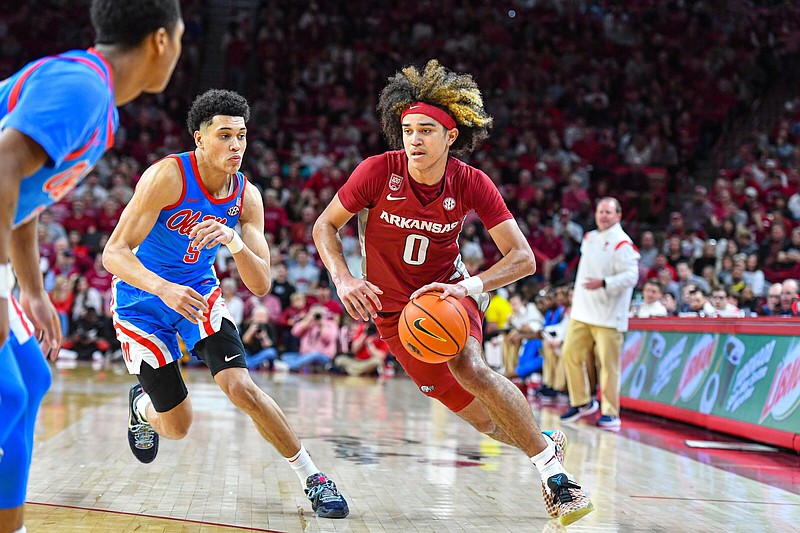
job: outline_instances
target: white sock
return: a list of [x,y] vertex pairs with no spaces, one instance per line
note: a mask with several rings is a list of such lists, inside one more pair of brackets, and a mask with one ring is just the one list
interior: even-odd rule
[[536,466],[540,473],[543,483],[547,484],[547,480],[552,476],[561,473],[565,473],[571,480],[571,476],[567,473],[562,464],[557,458],[555,454],[555,444],[550,438],[545,435],[544,437],[547,442],[547,448],[534,456],[530,457],[531,462]]
[[316,466],[303,445],[301,444],[300,450],[293,456],[289,458],[286,458],[290,465],[297,475],[305,489],[306,486],[306,481],[308,477],[321,471]]
[[11,533],[27,533],[27,531],[26,526],[23,525],[22,527]]
[[146,408],[148,404],[152,403],[148,394],[143,392],[135,401],[135,408],[136,412],[139,417],[143,422],[148,423],[148,419],[146,413]]

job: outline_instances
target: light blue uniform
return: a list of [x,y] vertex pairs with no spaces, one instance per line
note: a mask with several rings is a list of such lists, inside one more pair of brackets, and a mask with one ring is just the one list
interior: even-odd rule
[[195,324],[170,308],[157,296],[132,286],[116,278],[113,283],[112,314],[117,337],[121,343],[124,359],[130,373],[139,374],[142,361],[156,369],[179,359],[181,354],[175,334],[179,334],[190,351],[198,341],[218,331],[224,317],[235,323],[225,305],[213,266],[219,245],[209,249],[197,250],[192,247],[189,234],[195,225],[211,217],[232,228],[238,223],[247,181],[242,173],[235,175],[229,196],[219,199],[212,197],[203,184],[198,171],[194,151],[170,156],[179,162],[183,178],[183,192],[178,202],[162,210],[152,230],[134,252],[144,267],[171,282],[193,288],[207,300],[209,305],[208,320]]
[[[119,121],[115,102],[111,67],[94,49],[72,51],[33,62],[0,84],[0,130],[11,128],[18,130],[37,142],[50,158],[43,168],[22,180],[14,223],[15,227],[29,220],[73,189],[87,174],[108,148],[113,145],[115,132]],[[33,429],[39,405],[51,382],[50,372],[36,340],[31,338],[33,327],[13,298],[9,298],[9,318],[11,337],[0,349],[0,445],[4,452],[0,465],[0,509],[14,508],[23,505],[33,443]]]

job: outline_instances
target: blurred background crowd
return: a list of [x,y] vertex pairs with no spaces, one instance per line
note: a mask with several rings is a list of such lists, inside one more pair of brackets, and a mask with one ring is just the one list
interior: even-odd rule
[[[492,136],[467,159],[494,179],[537,255],[538,274],[496,293],[485,323],[491,359],[493,331],[504,331],[519,357],[529,339],[557,348],[557,325],[568,315],[570,282],[583,234],[594,227],[594,200],[611,194],[623,204],[623,225],[642,253],[640,283],[632,314],[660,301],[667,314],[693,313],[701,316],[797,315],[797,279],[800,273],[800,93],[794,72],[800,58],[800,8],[793,2],[704,1],[515,1],[445,0],[376,6],[367,0],[313,2],[189,0],[182,2],[186,28],[183,56],[166,94],[141,98],[123,108],[115,147],[73,193],[41,215],[39,242],[46,284],[62,317],[69,348],[82,358],[110,355],[116,348],[109,315],[111,275],[102,268],[100,253],[143,169],[164,155],[194,148],[184,118],[192,97],[211,85],[235,90],[248,97],[252,110],[243,171],[264,195],[266,235],[271,245],[274,282],[270,294],[260,299],[247,292],[223,246],[217,266],[223,290],[256,367],[275,364],[286,370],[328,365],[341,353],[357,361],[384,361],[389,353],[367,324],[350,323],[317,256],[311,236],[312,223],[358,163],[386,149],[375,112],[376,98],[387,77],[409,62],[421,65],[433,56],[450,69],[473,73],[495,122]],[[87,1],[48,0],[0,16],[0,80],[38,56],[92,45],[90,24],[80,24]],[[478,218],[467,218],[460,240],[463,259],[474,273],[489,267],[500,255]],[[358,275],[362,264],[355,226],[347,226],[341,236],[350,269]],[[394,367],[371,363],[363,367],[339,360],[347,372],[391,372]],[[503,345],[495,366],[516,377],[518,361],[503,363]],[[327,360],[302,356],[322,353]]]

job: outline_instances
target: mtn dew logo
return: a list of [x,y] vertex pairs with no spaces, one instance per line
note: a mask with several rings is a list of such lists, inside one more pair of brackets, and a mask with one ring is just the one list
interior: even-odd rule
[[794,344],[779,365],[775,373],[766,402],[760,417],[759,423],[763,422],[770,415],[776,420],[780,421],[788,417],[797,408],[800,401],[800,345]]
[[639,331],[632,331],[626,337],[621,356],[621,382],[623,385],[631,374],[631,372],[640,356],[645,338],[645,334]]
[[684,402],[690,400],[698,389],[710,367],[715,352],[717,341],[717,337],[710,334],[705,334],[698,340],[692,348],[686,363],[673,399],[673,403],[679,398]]

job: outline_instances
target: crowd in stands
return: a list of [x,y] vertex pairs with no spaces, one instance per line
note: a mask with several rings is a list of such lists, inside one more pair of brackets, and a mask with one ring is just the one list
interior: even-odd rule
[[[311,2],[264,1],[257,9],[232,11],[229,21],[208,20],[204,2],[182,1],[186,27],[183,56],[165,95],[143,97],[123,108],[115,146],[75,192],[41,215],[39,238],[43,272],[74,347],[81,344],[85,331],[103,332],[108,345],[94,344],[90,353],[114,350],[108,327],[111,277],[98,258],[143,169],[165,155],[193,148],[183,123],[191,97],[199,91],[201,68],[209,47],[224,47],[224,86],[248,96],[252,109],[243,173],[263,192],[266,234],[271,247],[274,282],[269,296],[259,300],[245,289],[224,246],[217,265],[226,299],[260,367],[286,352],[316,364],[324,361],[303,356],[322,353],[331,362],[339,353],[364,352],[349,345],[361,324],[349,324],[316,255],[311,234],[313,221],[361,159],[386,150],[374,110],[378,93],[386,78],[407,63],[425,63],[434,50],[442,65],[474,74],[495,122],[491,138],[468,160],[494,179],[534,249],[539,267],[537,274],[509,292],[544,315],[553,309],[538,307],[537,293],[569,282],[583,234],[593,226],[594,200],[614,194],[622,203],[624,224],[642,252],[640,285],[655,279],[671,313],[691,312],[689,286],[710,297],[724,289],[728,303],[745,312],[763,313],[772,284],[800,277],[800,145],[800,100],[790,102],[778,125],[743,144],[736,157],[712,184],[695,186],[691,174],[727,124],[765,90],[800,44],[797,9],[785,3],[756,7],[750,2],[515,2],[512,10],[488,1],[382,5],[380,10],[366,0]],[[0,77],[5,77],[33,57],[92,44],[90,25],[62,24],[63,19],[80,20],[84,3],[54,2],[20,9],[0,19]],[[479,219],[467,218],[460,242],[464,261],[474,273],[492,265],[500,256]],[[343,247],[352,272],[361,272],[360,250],[355,225],[342,230]],[[305,331],[323,329],[336,347],[304,344]],[[224,24],[223,42],[211,43],[204,39],[209,24]]]

